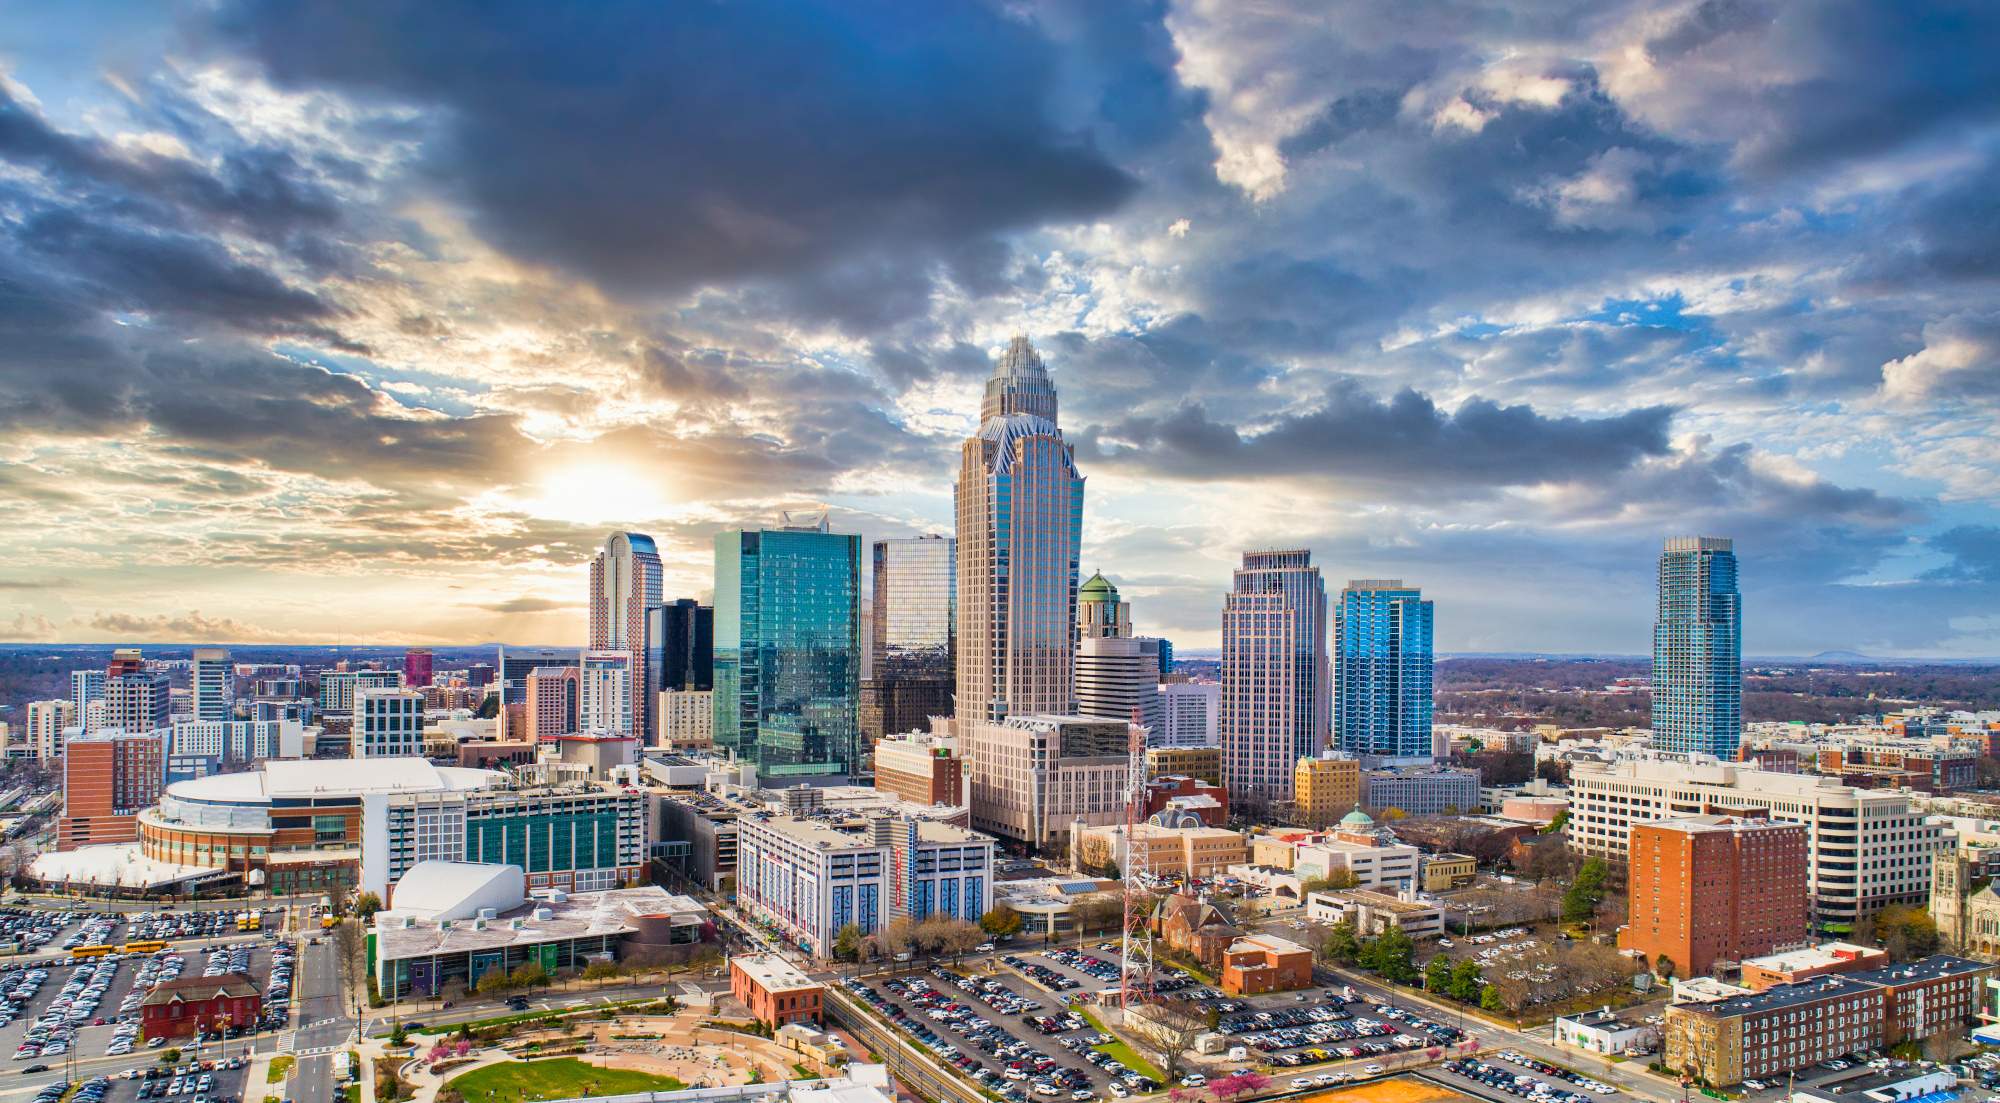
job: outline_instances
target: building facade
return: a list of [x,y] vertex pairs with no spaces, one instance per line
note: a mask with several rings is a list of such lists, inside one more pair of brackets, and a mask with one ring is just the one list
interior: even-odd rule
[[[713,689],[714,610],[691,599],[683,598],[647,610],[647,650],[646,667],[654,689],[660,695],[664,706],[666,693],[705,693]],[[649,739],[665,743],[665,716],[660,716],[659,729],[649,733]],[[711,739],[712,732],[703,732],[702,740]]]
[[1724,760],[1735,758],[1741,735],[1741,603],[1737,580],[1737,566],[1730,539],[1711,537],[1668,537],[1659,565],[1658,602],[1651,681],[1654,747],[1669,752],[1709,754]]
[[826,513],[786,517],[780,529],[734,530],[718,534],[715,545],[714,744],[757,766],[760,776],[777,779],[848,774],[858,766],[860,536],[832,532]]
[[161,671],[137,671],[106,678],[106,709],[104,726],[130,732],[150,732],[167,727],[171,722],[171,696],[169,675]]
[[362,886],[393,905],[394,887],[414,865],[429,860],[521,866],[530,890],[604,891],[644,880],[646,859],[645,801],[641,794],[608,784],[585,783],[553,786],[456,788],[409,792],[370,792],[362,795]]
[[1148,747],[1219,747],[1221,684],[1211,683],[1168,683],[1157,686],[1162,712],[1162,724],[1148,735]]
[[525,677],[526,693],[524,715],[526,730],[521,737],[531,741],[548,740],[580,730],[582,718],[581,697],[581,683],[582,673],[580,665],[537,667]]
[[261,1016],[262,996],[254,980],[247,973],[231,972],[216,976],[185,976],[161,981],[145,994],[140,1007],[141,1034],[146,1038],[179,1038],[212,1031],[219,1034],[227,1027],[254,1028]]
[[50,765],[62,757],[65,744],[65,734],[68,729],[79,725],[77,705],[71,700],[55,699],[46,701],[30,702],[25,708],[25,728],[24,741],[35,759],[45,765]]
[[1706,973],[1717,960],[1737,961],[1805,943],[1808,937],[1809,908],[1808,829],[1802,825],[1724,816],[1692,816],[1645,824],[1632,830],[1628,880],[1629,922],[1619,933],[1619,949],[1640,954],[1657,968],[1662,960],[1673,962],[1672,975],[1691,976]]
[[528,678],[537,669],[578,666],[580,661],[580,648],[509,648],[502,644],[499,651],[499,657],[494,680],[499,683],[503,704],[522,704],[527,700]]
[[424,751],[423,727],[424,699],[420,692],[398,689],[366,689],[356,690],[351,731],[353,758],[367,758],[421,756]]
[[1140,723],[1147,728],[1149,743],[1152,731],[1164,727],[1162,700],[1158,691],[1158,639],[1102,636],[1087,636],[1079,640],[1074,671],[1078,714]]
[[980,431],[963,443],[955,497],[959,634],[955,712],[962,731],[976,724],[999,725],[1012,716],[1073,714],[1073,665],[1084,481],[1058,425],[1057,394],[1040,355],[1025,337],[1015,337],[996,365],[982,401]]
[[1246,552],[1224,604],[1219,727],[1224,782],[1238,802],[1278,802],[1294,799],[1295,765],[1299,758],[1316,757],[1323,748],[1329,723],[1332,686],[1326,648],[1326,595],[1318,569],[1310,565],[1310,550]]
[[875,788],[918,805],[959,805],[965,803],[963,761],[956,753],[957,739],[950,737],[911,733],[886,737],[875,744]]
[[730,959],[731,994],[748,1008],[755,1019],[774,1028],[791,1023],[819,1023],[825,988],[773,952],[737,956]]
[[1883,1044],[1886,990],[1845,977],[1820,977],[1807,984],[1775,987],[1759,993],[1733,996],[1712,1002],[1671,1005],[1664,1012],[1665,1068],[1719,1085],[1737,1085],[1744,1080],[1780,1074]]
[[713,746],[714,711],[712,690],[686,690],[666,689],[659,694],[658,714],[661,725],[657,743],[661,748],[680,753],[707,750]]
[[137,816],[158,801],[165,784],[168,737],[163,733],[131,733],[107,728],[97,733],[70,738],[64,756],[63,811],[58,823],[57,851],[71,851],[83,846],[137,841]]
[[1081,716],[1012,716],[1002,723],[974,723],[969,734],[971,773],[968,792],[972,827],[1031,849],[1065,846],[1072,822],[1098,827],[1122,822],[1133,727],[1128,722]]
[[434,656],[432,650],[426,647],[412,647],[406,649],[403,663],[404,685],[414,688],[420,688],[432,685],[434,676]]
[[[587,668],[591,652],[619,651],[625,655],[622,691],[626,700],[621,707],[605,703],[598,710],[602,718],[624,717],[619,733],[647,736],[657,729],[652,713],[656,688],[652,682],[648,662],[648,611],[661,605],[663,569],[654,539],[647,535],[617,531],[608,537],[605,547],[592,562],[589,583],[589,615],[587,647],[579,662]],[[586,673],[585,698],[591,697]]]
[[1379,810],[1397,809],[1413,816],[1443,815],[1468,812],[1479,807],[1480,770],[1447,767],[1400,767],[1361,771],[1362,805]]
[[1205,747],[1150,747],[1145,751],[1146,775],[1149,780],[1171,776],[1189,776],[1220,786],[1222,775],[1220,747]]
[[[634,711],[631,686],[643,673],[636,671],[633,652],[622,649],[592,649],[582,651],[578,673],[578,731],[602,731],[636,738],[641,714]],[[651,715],[648,707],[643,715]]]
[[878,540],[872,545],[871,576],[873,602],[869,628],[870,674],[862,690],[861,727],[864,739],[872,742],[888,735],[929,730],[929,717],[953,715],[956,678],[957,613],[957,543],[955,538],[927,534],[916,538]]
[[1432,752],[1432,602],[1423,600],[1419,590],[1394,579],[1350,580],[1340,593],[1332,614],[1334,679],[1330,743],[1349,753],[1409,757],[1429,756]]
[[197,648],[192,652],[190,687],[193,718],[200,721],[225,721],[231,719],[234,687],[234,674],[230,651],[219,648]]
[[1358,759],[1329,749],[1317,757],[1299,759],[1295,768],[1295,807],[1298,820],[1306,825],[1322,828],[1332,825],[1361,805],[1360,766]]
[[71,700],[79,717],[83,716],[83,711],[89,702],[105,700],[107,674],[105,670],[89,669],[71,671]]
[[1568,847],[1583,855],[1628,863],[1632,828],[1651,821],[1694,815],[1763,815],[1773,822],[1798,823],[1809,827],[1808,863],[1816,929],[1830,933],[1846,933],[1856,920],[1891,904],[1923,905],[1929,888],[1933,855],[1951,846],[1942,826],[1928,822],[1903,793],[1857,790],[1828,777],[1772,772],[1712,761],[1686,761],[1684,755],[1632,756],[1611,764],[1573,762],[1570,775],[1570,819],[1565,829]]

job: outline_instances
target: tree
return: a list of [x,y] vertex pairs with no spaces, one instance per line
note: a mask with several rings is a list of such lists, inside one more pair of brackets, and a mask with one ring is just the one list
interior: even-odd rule
[[592,981],[608,979],[618,975],[618,969],[614,963],[604,960],[591,961],[585,968],[582,974],[583,979]]
[[506,972],[498,965],[493,965],[481,976],[477,985],[477,991],[482,994],[489,994],[506,989],[510,985]]
[[1120,873],[1118,865],[1113,861],[1107,859],[1100,868],[1099,874],[1102,879],[1115,881],[1120,879]]
[[1435,995],[1443,995],[1448,993],[1452,974],[1452,962],[1446,954],[1440,952],[1433,957],[1424,969],[1425,989]]
[[1479,1001],[1481,1009],[1491,1012],[1498,1012],[1503,1010],[1501,998],[1497,987],[1489,986],[1483,990]]
[[980,927],[987,933],[996,937],[1018,933],[1022,926],[1022,918],[1019,913],[1004,905],[999,905],[985,913],[979,920]]
[[1595,913],[1595,908],[1604,895],[1603,884],[1606,874],[1606,866],[1601,858],[1593,857],[1585,861],[1562,900],[1562,916],[1565,921],[1579,923],[1591,920]]
[[836,934],[834,951],[836,957],[845,960],[857,960],[861,942],[865,934],[858,925],[850,923],[840,928]]
[[1218,1099],[1225,1101],[1239,1094],[1252,1093],[1262,1090],[1270,1085],[1270,1079],[1260,1073],[1248,1069],[1211,1081],[1208,1086]]
[[1565,808],[1560,811],[1540,833],[1545,834],[1554,834],[1561,833],[1566,827],[1569,821],[1570,815],[1569,809]]
[[1184,1066],[1187,1055],[1193,1051],[1196,1037],[1210,1029],[1206,1016],[1201,1014],[1186,1000],[1151,1002],[1138,1006],[1138,1013],[1128,1019],[1144,1048],[1156,1059],[1160,1071],[1169,1079],[1177,1077]]
[[1401,809],[1392,807],[1383,810],[1379,818],[1385,821],[1391,821],[1400,820],[1408,817],[1409,813]]
[[1942,1025],[1924,1040],[1924,1055],[1933,1062],[1946,1063],[1957,1057],[1961,1048],[1964,1032],[1963,1024],[1954,1022]]
[[1449,816],[1456,816],[1460,814],[1460,810],[1458,806],[1454,804],[1446,804],[1441,810],[1441,814]]
[[1342,921],[1329,928],[1322,950],[1322,955],[1325,960],[1344,963],[1356,961],[1360,953],[1360,949],[1355,926],[1352,921]]
[[1406,984],[1413,983],[1418,974],[1414,959],[1414,944],[1409,935],[1397,926],[1389,926],[1377,937],[1369,942],[1363,950],[1360,959],[1362,965],[1397,983]]
[[1481,998],[1485,987],[1480,967],[1475,960],[1468,959],[1459,963],[1452,969],[1448,994],[1453,998],[1466,1003]]
[[984,940],[983,931],[975,924],[967,920],[954,918],[944,923],[938,937],[939,952],[950,953],[955,965],[964,954],[974,951]]
[[527,962],[516,968],[509,977],[510,986],[526,988],[548,983],[549,975],[542,965],[536,962]]
[[491,694],[483,699],[475,715],[478,719],[493,719],[498,717],[501,703],[500,696],[496,694]]
[[1340,867],[1329,872],[1326,876],[1305,881],[1302,885],[1300,894],[1302,899],[1309,894],[1318,892],[1351,890],[1358,887],[1360,882],[1352,869]]
[[364,891],[357,897],[354,907],[354,913],[365,923],[371,921],[374,914],[382,909],[383,905],[379,897],[371,891]]
[[1676,962],[1667,954],[1663,952],[1658,955],[1655,965],[1655,971],[1661,976],[1671,980],[1676,974]]

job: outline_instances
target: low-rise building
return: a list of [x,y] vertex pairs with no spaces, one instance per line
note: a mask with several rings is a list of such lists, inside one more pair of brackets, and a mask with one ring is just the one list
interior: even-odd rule
[[1475,859],[1468,855],[1452,853],[1421,856],[1419,860],[1419,884],[1425,892],[1438,892],[1472,883],[1477,877],[1477,864]]
[[1103,871],[1109,864],[1122,873],[1135,867],[1156,877],[1170,879],[1187,877],[1204,878],[1217,876],[1244,862],[1248,853],[1248,837],[1236,831],[1207,827],[1165,827],[1143,822],[1128,829],[1123,825],[1088,828],[1073,824],[1071,832],[1071,853],[1080,870]]
[[1306,901],[1308,919],[1325,924],[1351,923],[1359,936],[1372,937],[1391,927],[1399,928],[1414,939],[1436,937],[1445,933],[1443,908],[1419,902],[1413,889],[1394,895],[1364,890],[1336,890],[1308,893]]
[[1223,990],[1234,995],[1241,995],[1308,988],[1313,985],[1311,949],[1277,936],[1259,934],[1244,937],[1231,944],[1225,952],[1221,980]]
[[1897,1041],[1926,1038],[1946,1027],[1968,1022],[1979,1012],[1987,981],[1996,975],[1996,965],[1947,955],[1936,955],[1916,961],[1847,974],[1845,979],[1880,988],[1884,992],[1887,1036]]
[[773,952],[737,956],[730,959],[731,993],[750,1010],[754,1018],[774,1028],[801,1022],[819,1023],[825,988]]
[[254,1027],[261,1015],[262,995],[253,979],[245,973],[225,973],[218,976],[184,976],[160,982],[141,1000],[141,1035],[148,1039],[192,1036],[198,1032],[220,1031],[231,1026]]
[[1414,816],[1449,815],[1476,809],[1479,804],[1480,770],[1431,766],[1427,767],[1398,767],[1364,770],[1361,775],[1362,803],[1366,807],[1384,810],[1396,809]]
[[1356,809],[1342,818],[1336,828],[1315,842],[1299,846],[1291,870],[1303,881],[1317,880],[1344,869],[1352,873],[1360,887],[1373,890],[1395,892],[1409,887],[1417,881],[1420,852],[1416,847],[1400,842],[1391,834],[1377,826],[1368,815]]
[[1147,775],[1149,779],[1170,776],[1191,776],[1212,784],[1220,784],[1221,766],[1221,747],[1212,746],[1169,746],[1149,747],[1145,752]]
[[1760,992],[1703,1003],[1671,1006],[1664,1012],[1665,1064],[1669,1069],[1721,1086],[1802,1068],[1830,1058],[1883,1045],[1887,992],[1881,987],[1836,975],[1815,978],[1803,984],[1776,986]]
[[[1169,826],[1183,826],[1181,821],[1192,817],[1208,827],[1222,828],[1229,820],[1229,795],[1225,788],[1185,775],[1167,775],[1146,782],[1146,817]],[[1166,823],[1163,815],[1177,822]]]
[[1558,1016],[1555,1026],[1555,1037],[1558,1042],[1604,1056],[1647,1053],[1657,1050],[1660,1040],[1659,1028],[1641,1018],[1622,1018],[1606,1008],[1577,1015]]
[[1886,951],[1840,942],[1830,942],[1818,946],[1801,948],[1744,960],[1741,969],[1742,984],[1752,990],[1759,991],[1780,984],[1798,983],[1817,976],[1835,973],[1851,973],[1887,965],[1889,960]]
[[1930,1096],[1940,1103],[1951,1097],[1947,1094],[1957,1083],[1957,1075],[1947,1068],[1865,1069],[1811,1084],[1799,1085],[1792,1090],[1791,1103],[1859,1103],[1864,1099],[1874,1103],[1893,1103]]

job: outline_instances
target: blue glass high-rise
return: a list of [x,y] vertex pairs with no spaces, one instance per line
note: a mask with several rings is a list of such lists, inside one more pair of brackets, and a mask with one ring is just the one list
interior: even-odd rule
[[1700,753],[1731,761],[1736,756],[1741,737],[1741,599],[1738,589],[1737,566],[1730,538],[1676,537],[1666,539],[1659,565],[1657,619],[1655,624],[1652,681],[1654,749],[1678,753]]
[[1422,599],[1420,590],[1395,579],[1351,580],[1340,594],[1334,610],[1333,650],[1335,666],[1332,738],[1338,748],[1349,753],[1404,757],[1432,755],[1433,603]]
[[788,515],[780,529],[726,531],[716,536],[713,658],[714,742],[756,766],[763,777],[778,778],[847,774],[856,768],[860,671],[859,613],[861,536],[831,532],[823,512],[801,519]]

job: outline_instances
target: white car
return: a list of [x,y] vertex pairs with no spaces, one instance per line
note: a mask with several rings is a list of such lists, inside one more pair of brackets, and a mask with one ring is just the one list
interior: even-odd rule
[[1382,1065],[1372,1064],[1363,1067],[1364,1074],[1371,1075],[1381,1074],[1385,1071]]
[[1205,1076],[1201,1074],[1196,1073],[1183,1076],[1180,1082],[1183,1087],[1198,1088],[1204,1086],[1207,1082]]

